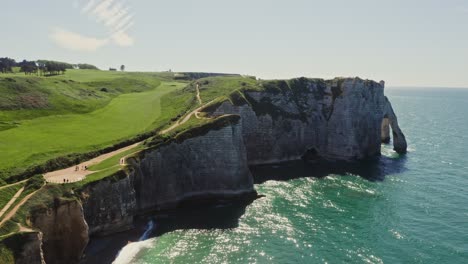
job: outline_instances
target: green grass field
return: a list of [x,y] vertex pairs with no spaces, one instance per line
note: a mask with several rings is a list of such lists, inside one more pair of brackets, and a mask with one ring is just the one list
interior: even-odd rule
[[202,99],[205,104],[217,98],[222,97],[226,97],[230,95],[233,91],[241,89],[257,90],[259,89],[258,82],[254,79],[247,77],[241,77],[236,76],[232,77],[212,77],[204,78],[199,80],[200,86],[200,94]]
[[[173,75],[168,73],[135,73],[89,70],[68,70],[66,74],[49,77],[27,76],[20,73],[0,74],[0,150],[0,187],[9,175],[18,174],[33,166],[40,165],[51,159],[68,155],[100,150],[138,135],[170,124],[197,107],[194,84],[187,86],[188,82],[184,81],[179,82],[171,81]],[[201,96],[204,104],[214,100],[227,100],[231,93],[240,89],[259,89],[259,84],[255,79],[236,76],[232,77],[208,77],[199,80]],[[120,156],[94,167],[97,170],[109,169],[109,163],[117,163]],[[176,131],[189,129],[203,121],[193,119]]]
[[4,130],[16,126],[21,120],[53,115],[78,114],[89,113],[105,106],[114,98],[122,94],[148,91],[159,85],[161,80],[157,74],[147,73],[133,73],[111,72],[91,70],[69,70],[66,74],[49,77],[42,77],[18,74],[0,74],[0,130]]
[[[4,178],[12,174],[20,173],[29,167],[41,164],[50,159],[74,153],[84,153],[101,149],[170,123],[176,117],[190,108],[194,100],[194,90],[186,88],[187,82],[173,82],[167,73],[135,73],[88,70],[69,70],[63,75],[48,77],[27,76],[20,73],[0,74],[0,146],[0,177]],[[0,185],[4,184],[1,178]]]
[[165,82],[155,89],[147,92],[121,95],[113,100],[106,106],[89,114],[75,115],[49,116],[23,121],[20,126],[0,132],[0,144],[2,151],[0,155],[0,170],[21,166],[28,166],[41,163],[53,157],[71,153],[79,153],[102,148],[142,132],[148,131],[156,127],[157,118],[161,116],[161,97],[170,92],[182,88],[185,84]]

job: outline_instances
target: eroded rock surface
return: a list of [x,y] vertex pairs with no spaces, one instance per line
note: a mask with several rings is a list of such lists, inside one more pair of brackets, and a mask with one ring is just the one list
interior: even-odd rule
[[133,177],[128,177],[113,183],[109,180],[105,180],[101,181],[95,185],[87,187],[82,193],[84,213],[89,229],[90,236],[95,235],[104,235],[124,231],[133,228],[133,218],[137,211],[137,205],[135,191],[133,184]]
[[237,114],[241,116],[242,132],[247,152],[247,159],[250,165],[297,160],[305,156],[321,158],[334,161],[346,161],[363,159],[375,156],[380,154],[382,121],[386,115],[394,132],[395,150],[401,153],[406,152],[406,142],[403,134],[399,128],[396,117],[388,100],[384,95],[384,84],[357,78],[339,79],[328,81],[320,81],[312,79],[301,78],[277,84],[278,87],[287,86],[279,91],[251,91],[244,92],[247,102],[234,105],[227,100],[211,114],[215,116],[226,114]]
[[57,201],[55,207],[42,213],[38,213],[32,220],[33,227],[40,229],[43,234],[42,241],[42,249],[44,253],[44,259],[47,264],[62,263],[78,263],[88,242],[88,227],[84,219],[82,205],[77,201],[71,201],[61,202]]
[[203,135],[187,139],[182,142],[174,142],[147,152],[139,162],[133,165],[138,205],[140,211],[145,211],[169,208],[176,206],[180,201],[188,199],[233,197],[254,192],[253,179],[248,167],[245,148],[240,124],[232,124],[219,129],[214,129]]
[[404,135],[399,126],[398,121],[391,104],[387,97],[385,97],[386,102],[385,105],[384,112],[384,116],[388,119],[389,125],[392,129],[393,141],[394,150],[399,153],[406,153],[407,151],[407,144],[406,139]]
[[32,232],[23,235],[24,241],[23,247],[20,254],[15,261],[16,264],[46,264],[43,253],[42,248],[42,238],[43,236],[41,232]]

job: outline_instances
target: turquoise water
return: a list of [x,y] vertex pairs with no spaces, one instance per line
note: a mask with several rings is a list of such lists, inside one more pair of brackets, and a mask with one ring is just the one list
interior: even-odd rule
[[[273,168],[274,180],[268,180],[268,172],[261,171],[262,178],[256,186],[257,191],[265,196],[244,207],[233,206],[214,208],[207,211],[192,211],[168,221],[171,226],[159,236],[139,243],[133,243],[125,248],[122,260],[134,263],[374,263],[468,263],[468,90],[431,90],[387,89],[386,92],[393,104],[409,143],[409,154],[400,158],[389,146],[383,146],[383,158],[364,168],[323,169],[319,172],[311,170],[298,172],[288,168]],[[163,228],[169,223],[156,223],[156,229]]]

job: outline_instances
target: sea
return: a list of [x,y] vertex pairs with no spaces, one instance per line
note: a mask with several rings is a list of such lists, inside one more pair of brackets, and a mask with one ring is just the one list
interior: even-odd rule
[[232,204],[192,210],[170,217],[166,221],[150,220],[147,231],[138,242],[129,243],[118,254],[113,263],[355,263],[468,263],[468,89],[434,88],[400,88],[386,88],[386,94],[392,103],[409,145],[408,154],[399,155],[393,151],[391,145],[382,145],[382,156],[376,160],[357,164],[333,164],[321,165],[285,164],[255,168],[253,172],[256,179],[255,188],[262,197],[246,204]]

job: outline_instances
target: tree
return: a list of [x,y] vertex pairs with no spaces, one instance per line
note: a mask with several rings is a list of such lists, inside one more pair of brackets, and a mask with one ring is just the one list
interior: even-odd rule
[[13,68],[16,64],[15,60],[7,57],[3,58],[0,58],[0,72],[4,73],[11,72],[12,72],[12,66]]
[[36,62],[32,61],[23,60],[22,62],[18,63],[19,68],[20,66],[20,71],[26,73],[24,74],[29,74],[36,73],[38,69],[38,67],[36,64]]
[[100,69],[95,66],[90,64],[82,63],[84,64],[78,64],[76,65],[78,69],[87,69],[98,70]]
[[68,69],[73,69],[73,65],[68,63],[55,61],[42,60],[38,60],[37,63],[40,70],[43,75],[49,75],[47,76],[53,75],[64,74],[67,68]]
[[125,65],[121,65],[120,68],[121,71],[124,71],[125,69]]

